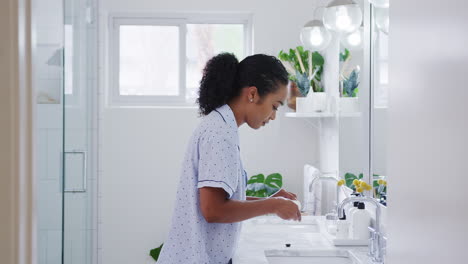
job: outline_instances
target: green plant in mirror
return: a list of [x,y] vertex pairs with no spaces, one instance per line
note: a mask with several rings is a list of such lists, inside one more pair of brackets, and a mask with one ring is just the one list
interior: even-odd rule
[[278,57],[283,63],[289,74],[289,80],[296,82],[296,83],[302,95],[306,97],[309,92],[312,87],[314,92],[323,92],[324,90],[322,83],[321,84],[324,62],[324,57],[318,52],[313,52],[306,50],[301,46],[299,46],[294,49],[289,49],[289,51],[280,51]]
[[373,174],[374,179],[373,181],[374,197],[380,199],[382,196],[387,194],[387,183],[385,180],[381,179],[381,175],[375,174]]
[[345,49],[342,53],[341,51],[339,58],[340,56],[340,62],[344,62],[348,60],[350,57],[350,51],[347,49]]
[[359,90],[358,88],[359,84],[358,80],[359,78],[359,69],[358,67],[352,71],[349,77],[344,79],[343,82],[343,92],[342,90],[343,97],[356,97]]
[[282,175],[278,173],[273,173],[266,177],[262,174],[255,175],[251,176],[247,183],[246,196],[255,197],[268,197],[272,195],[278,191],[282,188]]

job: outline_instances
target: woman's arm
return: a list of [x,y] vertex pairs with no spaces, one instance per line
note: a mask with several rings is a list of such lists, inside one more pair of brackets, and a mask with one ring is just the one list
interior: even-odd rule
[[222,188],[204,187],[199,189],[200,201],[200,205],[202,213],[207,222],[212,223],[232,223],[271,213],[274,213],[283,219],[290,220],[301,220],[301,215],[299,209],[295,203],[289,200],[282,198],[274,198],[251,201],[243,201],[227,199],[227,193]]

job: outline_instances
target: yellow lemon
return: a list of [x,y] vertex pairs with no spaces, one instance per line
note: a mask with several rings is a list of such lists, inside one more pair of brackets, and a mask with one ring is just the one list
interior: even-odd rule
[[338,181],[337,185],[338,183],[338,186],[341,186],[345,184],[345,180],[343,179],[339,181]]
[[378,183],[379,185],[383,185],[384,184],[384,180],[380,179],[379,178]]
[[366,184],[367,185],[363,188],[368,191],[372,189],[372,187],[370,185]]
[[354,180],[353,181],[353,185],[358,186],[360,185],[360,181],[356,179]]
[[363,188],[362,187],[358,187],[356,190],[357,192],[362,193],[363,192]]

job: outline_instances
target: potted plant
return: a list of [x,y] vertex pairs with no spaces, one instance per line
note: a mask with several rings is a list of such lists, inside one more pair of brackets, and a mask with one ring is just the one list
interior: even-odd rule
[[344,53],[340,53],[340,61],[343,63],[340,75],[340,112],[354,113],[359,111],[359,103],[358,99],[359,85],[359,81],[360,67],[356,66],[349,74],[346,74],[346,69],[351,57],[351,55],[348,49],[345,49]]
[[303,112],[324,111],[326,106],[326,95],[321,81],[322,79],[324,60],[323,56],[317,52],[312,52],[308,50],[304,50],[303,46],[299,46],[294,49],[289,49],[289,52],[280,51],[278,57],[283,63],[289,74],[290,83],[289,88],[290,89],[288,101],[288,106],[298,112]]

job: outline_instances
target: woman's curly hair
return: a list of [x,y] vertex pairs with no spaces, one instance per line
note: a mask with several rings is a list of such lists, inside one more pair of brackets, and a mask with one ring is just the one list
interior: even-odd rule
[[239,63],[236,57],[230,53],[222,53],[215,56],[208,61],[203,71],[203,76],[200,85],[199,96],[198,100],[200,115],[207,115],[215,109],[227,103],[232,99],[240,95],[241,88],[252,86],[256,87],[261,98],[269,93],[275,92],[280,88],[279,84],[286,85],[288,82],[288,73],[280,61],[275,57],[263,54],[258,54],[247,57]]

